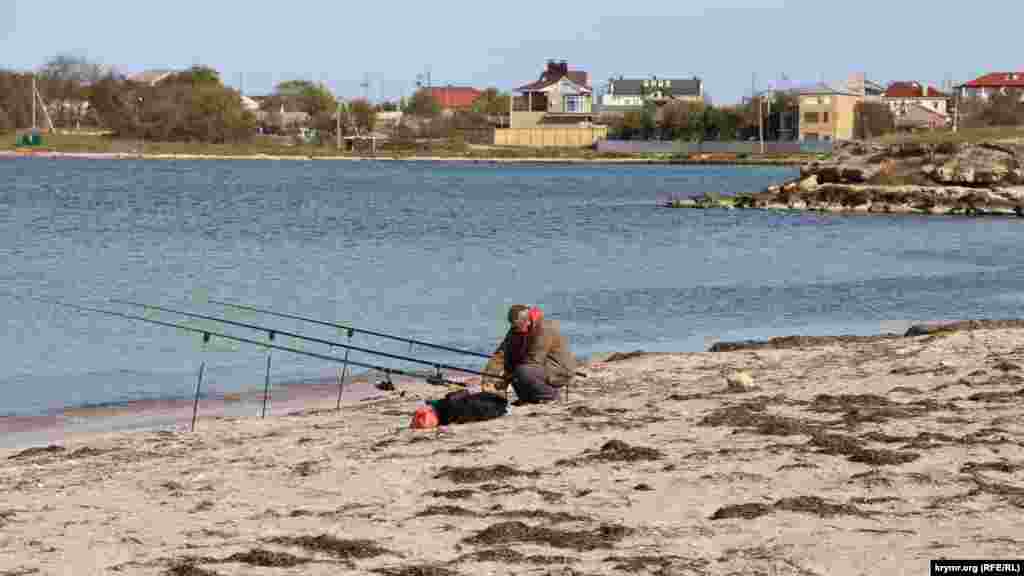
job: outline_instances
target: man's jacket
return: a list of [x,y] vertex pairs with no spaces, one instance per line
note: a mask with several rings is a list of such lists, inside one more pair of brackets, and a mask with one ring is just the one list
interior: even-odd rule
[[487,374],[501,375],[501,379],[484,377],[481,383],[482,390],[505,394],[515,366],[511,359],[521,359],[522,364],[543,367],[546,383],[551,386],[561,387],[570,383],[575,375],[576,361],[569,348],[568,341],[561,333],[559,320],[542,319],[539,326],[535,324],[528,333],[525,352],[511,349],[516,340],[514,328],[510,329],[483,370]]

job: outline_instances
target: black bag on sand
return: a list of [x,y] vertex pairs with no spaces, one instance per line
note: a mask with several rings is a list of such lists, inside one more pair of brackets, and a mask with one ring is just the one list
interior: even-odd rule
[[506,414],[508,409],[508,403],[506,398],[500,395],[489,392],[472,393],[466,390],[460,390],[447,394],[444,398],[430,402],[438,416],[439,424],[444,425],[483,421],[497,418]]

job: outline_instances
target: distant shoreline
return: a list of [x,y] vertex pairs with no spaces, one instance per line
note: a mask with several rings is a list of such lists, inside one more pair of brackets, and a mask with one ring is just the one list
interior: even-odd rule
[[70,152],[43,150],[0,150],[0,158],[84,159],[105,160],[232,160],[353,161],[444,162],[476,164],[549,164],[678,165],[772,166],[800,166],[807,162],[806,158],[785,157],[781,158],[756,158],[734,159],[696,158],[679,159],[636,157],[619,158],[551,157],[483,157],[449,156],[343,156],[278,155],[264,154],[178,154],[95,152]]

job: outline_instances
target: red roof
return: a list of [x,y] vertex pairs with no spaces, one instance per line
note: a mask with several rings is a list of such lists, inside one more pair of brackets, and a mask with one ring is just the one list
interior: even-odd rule
[[434,87],[430,88],[430,94],[441,108],[447,109],[470,108],[483,92],[471,87],[461,87],[448,86],[444,87]]
[[889,85],[884,94],[884,97],[891,98],[948,98],[948,95],[932,87],[915,82],[894,82]]
[[964,84],[963,87],[973,88],[992,87],[996,88],[1003,87],[1024,87],[1024,73],[1018,72],[998,72],[985,75]]

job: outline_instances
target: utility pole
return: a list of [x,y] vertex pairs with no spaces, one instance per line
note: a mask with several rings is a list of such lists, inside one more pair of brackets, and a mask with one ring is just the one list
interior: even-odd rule
[[32,104],[32,128],[34,132],[37,126],[36,103],[36,95],[37,91],[36,86],[36,77],[34,72],[32,75],[32,92],[31,96]]
[[756,73],[754,73],[752,77],[752,103],[756,98],[758,110],[759,129],[760,149],[761,154],[763,155],[765,151],[764,136],[764,128],[762,104],[761,99],[757,97],[756,90]]
[[339,99],[337,103],[336,120],[337,149],[341,152],[342,145],[341,122],[341,117],[342,105]]
[[953,132],[957,134],[959,126],[960,110],[961,106],[960,93],[961,91],[955,88],[956,92],[954,106],[953,128]]

